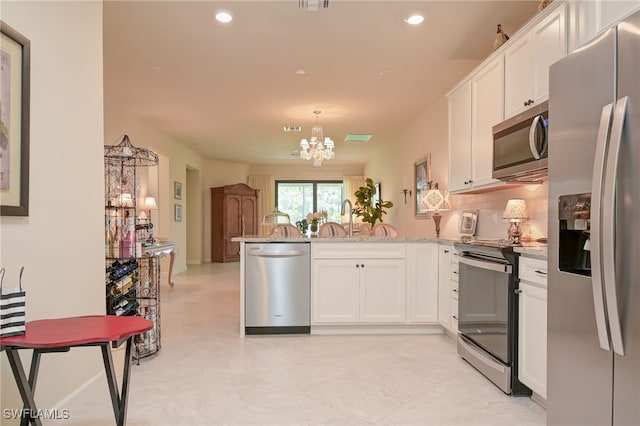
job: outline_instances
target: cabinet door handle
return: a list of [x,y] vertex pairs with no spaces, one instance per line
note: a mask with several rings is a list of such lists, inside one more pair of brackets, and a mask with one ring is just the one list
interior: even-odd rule
[[363,268],[366,266],[363,264],[360,265],[362,269]]
[[454,315],[451,317],[456,320],[458,320],[458,316]]
[[359,268],[361,266],[358,264],[356,264],[356,268]]
[[452,273],[457,275],[460,273],[457,271],[452,271]]
[[447,253],[449,253],[449,250],[444,250],[445,255]]
[[521,289],[516,289],[514,290],[515,294],[519,294],[523,292]]
[[547,275],[547,272],[539,270],[535,270],[534,272],[538,274],[545,275]]
[[460,291],[457,289],[452,289],[452,291],[457,293]]

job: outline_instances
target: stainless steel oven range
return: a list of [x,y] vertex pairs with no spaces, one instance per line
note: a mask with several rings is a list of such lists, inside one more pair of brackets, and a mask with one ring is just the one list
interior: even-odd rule
[[459,263],[459,294],[458,323],[459,333],[457,343],[458,353],[475,368],[507,394],[529,396],[532,391],[517,379],[518,363],[517,349],[518,337],[518,323],[517,300],[518,283],[517,276],[517,256],[512,247],[501,241],[473,241],[469,243],[458,243],[454,244],[461,255]]

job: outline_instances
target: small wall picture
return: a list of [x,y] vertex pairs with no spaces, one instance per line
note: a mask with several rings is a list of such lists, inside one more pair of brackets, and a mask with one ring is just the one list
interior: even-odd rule
[[427,209],[427,206],[423,198],[427,194],[431,180],[430,161],[430,154],[426,158],[419,161],[414,164],[414,190],[416,195],[415,204],[415,216],[417,219],[430,218],[430,213]]
[[478,210],[462,210],[459,223],[459,232],[464,235],[471,236],[475,235],[476,227],[477,226]]
[[182,183],[175,181],[174,184],[174,198],[178,200],[181,200],[182,198]]
[[182,208],[181,204],[175,204],[174,207],[174,221],[179,222],[183,221],[182,220]]

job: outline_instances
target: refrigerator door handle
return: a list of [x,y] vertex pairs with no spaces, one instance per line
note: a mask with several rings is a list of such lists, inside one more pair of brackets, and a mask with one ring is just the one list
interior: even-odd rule
[[615,353],[619,355],[624,355],[624,347],[621,330],[620,318],[617,300],[615,245],[616,226],[615,219],[617,173],[622,135],[628,102],[628,98],[624,97],[617,100],[614,113],[606,162],[605,176],[603,188],[601,219],[601,234],[602,238],[601,245],[602,251],[601,256],[603,272],[605,297],[612,346]]
[[609,335],[606,319],[605,304],[604,300],[603,287],[601,248],[601,232],[602,194],[604,182],[605,164],[605,155],[609,134],[613,104],[606,104],[602,109],[596,145],[592,182],[592,198],[591,221],[591,252],[592,280],[592,288],[596,323],[600,347],[607,351],[611,351]]

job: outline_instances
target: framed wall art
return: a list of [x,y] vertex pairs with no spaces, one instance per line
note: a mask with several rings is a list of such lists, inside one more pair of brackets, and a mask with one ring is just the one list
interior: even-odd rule
[[425,219],[430,217],[430,213],[427,209],[427,206],[423,198],[429,190],[429,184],[431,180],[431,170],[430,153],[427,157],[419,161],[414,164],[414,175],[415,207],[415,216],[419,219]]
[[461,213],[459,223],[459,231],[461,235],[468,236],[474,236],[476,231],[477,222],[479,210],[463,210]]
[[174,221],[179,222],[183,221],[182,220],[182,208],[181,204],[174,204]]
[[0,80],[0,216],[28,216],[29,192],[29,128],[30,106],[30,41],[25,37],[4,22],[0,21],[1,36],[0,41],[0,59],[1,63]]
[[181,200],[182,198],[182,183],[175,181],[174,184],[174,198],[178,200]]

